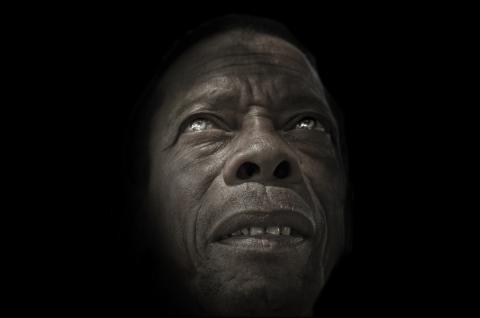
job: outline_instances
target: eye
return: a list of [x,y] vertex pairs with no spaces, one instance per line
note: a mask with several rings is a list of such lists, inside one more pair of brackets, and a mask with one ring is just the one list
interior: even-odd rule
[[185,132],[197,132],[202,131],[213,128],[213,124],[210,120],[203,118],[198,118],[188,122],[185,127]]
[[295,126],[295,129],[317,130],[324,132],[326,131],[325,127],[322,125],[318,119],[311,117],[304,117],[297,122]]

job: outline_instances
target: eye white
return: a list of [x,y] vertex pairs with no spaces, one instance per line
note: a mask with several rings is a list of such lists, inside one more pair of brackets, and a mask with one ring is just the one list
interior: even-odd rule
[[192,132],[203,131],[209,129],[213,127],[212,123],[209,120],[205,119],[196,119],[191,122],[190,122],[186,128],[186,131]]
[[316,128],[324,132],[325,130],[325,128],[320,124],[319,124],[317,120],[313,118],[305,118],[297,122],[295,129],[303,129],[312,130]]

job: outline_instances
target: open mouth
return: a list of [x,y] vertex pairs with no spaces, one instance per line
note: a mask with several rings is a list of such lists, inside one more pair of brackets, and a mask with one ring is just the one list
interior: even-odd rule
[[278,236],[282,236],[297,237],[303,238],[303,235],[297,230],[293,229],[289,226],[283,225],[272,225],[267,227],[257,226],[245,227],[245,228],[223,236],[220,240],[223,240],[235,237],[242,238],[250,237],[255,238],[274,238]]
[[211,236],[213,242],[231,245],[250,247],[271,247],[280,245],[283,246],[297,244],[307,240],[313,236],[314,232],[314,223],[306,216],[302,213],[289,210],[279,210],[281,211],[263,212],[254,211],[252,212],[243,212],[236,214],[220,223]]

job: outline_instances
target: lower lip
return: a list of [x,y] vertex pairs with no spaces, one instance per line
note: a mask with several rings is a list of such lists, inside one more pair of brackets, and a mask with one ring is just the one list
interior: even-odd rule
[[232,237],[217,242],[217,243],[228,246],[236,248],[256,250],[267,250],[265,251],[281,248],[289,248],[297,246],[302,244],[307,241],[305,238],[296,236],[274,235],[260,235],[256,236],[242,236]]

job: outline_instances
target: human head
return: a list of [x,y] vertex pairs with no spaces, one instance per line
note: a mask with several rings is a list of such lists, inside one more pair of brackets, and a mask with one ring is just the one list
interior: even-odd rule
[[[285,28],[269,20],[234,16],[211,22],[192,35],[172,53],[140,103],[143,117],[140,121],[143,133],[136,137],[144,154],[137,167],[144,173],[138,184],[150,225],[155,234],[152,241],[159,253],[173,262],[183,278],[181,282],[206,313],[244,315],[307,315],[331,271],[344,251],[346,231],[345,224],[346,168],[338,122],[326,91],[315,69],[315,60]],[[250,230],[244,237],[238,233],[246,229]],[[257,236],[257,230],[269,233]]]

